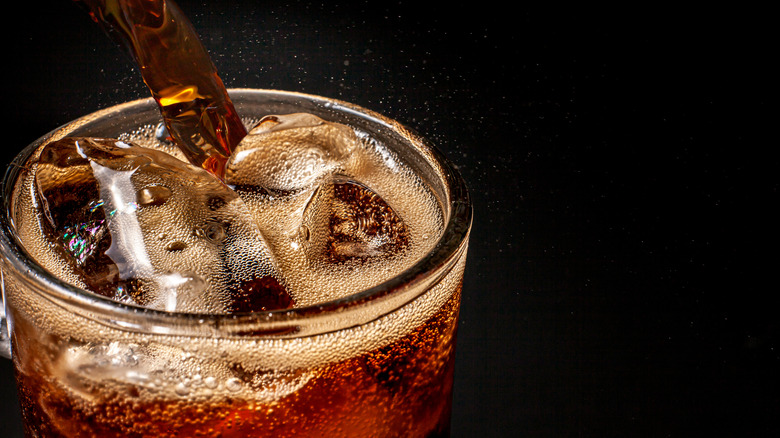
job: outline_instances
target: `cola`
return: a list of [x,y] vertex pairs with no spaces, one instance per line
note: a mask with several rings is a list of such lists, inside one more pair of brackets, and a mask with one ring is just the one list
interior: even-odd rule
[[393,120],[345,102],[303,94],[254,90],[226,91],[183,13],[171,1],[82,0],[95,20],[132,53],[153,96],[87,115],[34,142],[19,156],[6,177],[0,246],[3,252],[2,278],[25,430],[30,437],[119,436],[266,436],[425,437],[448,436],[456,327],[471,214],[467,192],[456,170],[434,149]]
[[[188,162],[158,133],[159,115],[150,100],[133,102],[86,117],[32,144],[9,173],[8,228],[13,230],[19,250],[7,250],[3,272],[22,413],[28,436],[448,436],[457,319],[470,216],[451,167],[409,131],[389,129],[388,119],[346,103],[293,93],[241,90],[233,93],[250,135],[237,148],[223,180]],[[15,257],[45,269],[44,284],[16,266]],[[119,131],[109,137],[91,137],[93,129],[105,134],[103,122]],[[116,111],[134,114],[117,125]],[[286,144],[286,155],[273,152],[278,144]],[[140,241],[131,237],[136,226]]]
[[[15,354],[25,355],[17,377],[21,408],[27,435],[37,437],[112,437],[145,436],[163,437],[202,436],[237,437],[417,437],[449,437],[454,355],[453,351],[459,294],[458,290],[436,314],[395,342],[350,358],[314,367],[284,372],[244,370],[239,366],[226,365],[231,376],[222,382],[209,375],[193,375],[169,388],[147,377],[131,384],[118,382],[117,373],[103,371],[89,376],[74,376],[75,371],[59,369],[50,373],[32,370],[35,364],[57,365],[17,345]],[[86,346],[70,347],[85,349],[86,361],[94,361],[94,355],[118,368],[135,369],[140,351],[94,351],[95,347]],[[19,336],[36,336],[34,327],[20,322],[15,329]],[[96,372],[86,364],[81,372]]]

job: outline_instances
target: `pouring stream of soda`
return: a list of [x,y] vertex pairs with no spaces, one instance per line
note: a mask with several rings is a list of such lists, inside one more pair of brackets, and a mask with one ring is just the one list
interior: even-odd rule
[[[158,104],[166,127],[174,142],[191,163],[208,171],[224,181],[226,164],[234,149],[247,133],[207,52],[186,16],[172,0],[74,0],[85,7],[94,21],[101,25],[108,35],[127,50],[138,66],[144,80]],[[293,307],[294,301],[275,276],[258,275],[236,287],[226,308],[232,313],[239,312],[263,311]],[[224,203],[231,195],[216,198]]]
[[109,35],[129,52],[139,67],[143,78],[160,108],[169,135],[192,163],[223,179],[226,161],[237,144],[247,133],[207,52],[201,43],[192,25],[176,4],[170,0],[78,0],[86,7],[94,21],[101,25]]

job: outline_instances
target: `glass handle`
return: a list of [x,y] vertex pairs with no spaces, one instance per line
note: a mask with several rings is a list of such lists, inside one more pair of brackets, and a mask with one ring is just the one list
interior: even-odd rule
[[5,290],[3,272],[1,265],[0,267],[0,356],[11,358],[11,347],[8,326],[6,317],[5,300]]

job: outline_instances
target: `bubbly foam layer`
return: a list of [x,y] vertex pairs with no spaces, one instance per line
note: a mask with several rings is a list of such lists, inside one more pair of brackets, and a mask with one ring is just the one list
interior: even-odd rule
[[[5,275],[10,303],[16,314],[18,333],[29,323],[30,345],[49,350],[45,359],[35,359],[39,353],[19,351],[20,369],[30,371],[41,362],[72,395],[88,406],[98,387],[105,391],[132,391],[144,399],[211,399],[218,397],[253,399],[265,403],[284,398],[317,380],[325,368],[379,351],[432,324],[443,324],[447,333],[430,332],[421,342],[449,346],[457,316],[459,288],[465,261],[465,249],[445,267],[445,276],[415,285],[415,291],[386,298],[365,314],[359,309],[348,314],[330,315],[290,337],[179,337],[157,332],[140,333],[98,323],[61,305],[25,293],[13,293],[30,288],[21,275]],[[296,306],[306,306],[336,299],[375,286],[410,267],[433,248],[440,236],[445,219],[436,197],[421,180],[395,153],[366,133],[355,129],[351,161],[335,167],[334,173],[317,180],[318,184],[289,191],[257,190],[235,186],[236,193],[248,208],[266,240]],[[35,184],[35,166],[28,166],[29,172],[22,172],[16,184],[14,222],[26,251],[52,274],[75,286],[89,287],[44,237]],[[120,140],[165,152],[182,159],[173,145],[161,138],[157,125],[146,125],[119,136]],[[412,354],[414,350],[403,346],[398,355]],[[409,302],[419,288],[428,292]],[[353,365],[365,371],[367,366],[360,362]],[[251,127],[258,121],[247,119],[245,123]],[[327,229],[326,236],[318,235],[317,230]],[[452,352],[443,347],[447,358]],[[361,237],[350,240],[342,236]],[[334,210],[337,214],[321,213]]]
[[[231,185],[248,209],[274,255],[285,284],[296,306],[307,306],[337,299],[379,284],[411,266],[431,249],[440,235],[444,218],[437,200],[421,180],[388,149],[365,133],[340,125],[332,125],[338,128],[339,142],[344,143],[342,129],[349,130],[354,139],[349,149],[342,151],[340,161],[330,165],[329,174],[313,178],[311,166],[322,165],[321,159],[308,166],[298,158],[287,163],[285,181],[309,181],[291,190],[258,188],[244,184]],[[46,238],[46,225],[35,191],[35,172],[42,170],[34,166],[20,183],[16,203],[16,222],[19,229],[40,231],[21,233],[22,243],[31,255],[56,276],[78,287],[90,288]],[[164,152],[180,159],[185,158],[169,141],[160,138],[159,127],[148,125],[119,136],[121,141]],[[157,239],[146,239],[150,257],[170,258],[170,245],[156,245]],[[239,272],[252,265],[237,257],[228,270]],[[186,311],[212,312],[223,307],[206,305]],[[171,225],[155,231],[161,236],[179,220],[179,214],[170,218]],[[283,138],[274,144],[280,148],[285,144]],[[246,119],[247,125],[258,123],[256,119]],[[169,306],[166,310],[175,310],[176,306]]]

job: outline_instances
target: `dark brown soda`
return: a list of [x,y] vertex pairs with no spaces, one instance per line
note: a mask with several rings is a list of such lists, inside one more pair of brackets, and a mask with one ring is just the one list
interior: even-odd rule
[[193,27],[185,15],[172,0],[77,0],[86,6],[93,20],[100,24],[109,35],[129,52],[137,64],[144,80],[158,104],[170,136],[191,162],[222,178],[224,174],[224,165],[236,145],[247,133],[207,52],[201,43]]
[[[29,437],[223,437],[444,437],[449,436],[454,350],[460,294],[459,288],[439,311],[419,327],[391,344],[350,359],[299,372],[315,375],[305,385],[282,398],[269,402],[224,396],[198,399],[140,395],[143,389],[127,386],[91,387],[87,396],[71,390],[50,372],[55,365],[50,362],[52,355],[34,341],[38,336],[28,324],[17,324],[15,339],[26,336],[25,345],[14,345],[22,413]],[[45,339],[43,344],[53,343],[51,339]],[[251,381],[252,374],[242,377]]]
[[[313,369],[298,370],[312,376],[300,389],[272,402],[246,397],[177,397],[174,390],[154,396],[135,386],[96,382],[87,388],[87,393],[73,390],[60,378],[57,345],[67,345],[69,339],[56,339],[32,326],[27,315],[11,314],[15,326],[12,340],[22,416],[29,437],[315,437],[437,437],[449,435],[454,352],[460,294],[459,288],[441,309],[421,325],[389,345]],[[161,110],[170,135],[191,162],[222,178],[226,159],[246,132],[214,67],[186,17],[173,2],[161,0],[77,0],[86,5],[92,17],[131,53]],[[234,311],[243,311],[257,306],[249,293],[242,291],[243,300],[236,300]],[[281,306],[290,305],[282,295],[270,297]],[[333,245],[343,244],[341,236],[334,233]],[[272,289],[261,283],[248,289]],[[345,192],[342,197],[357,196]]]

